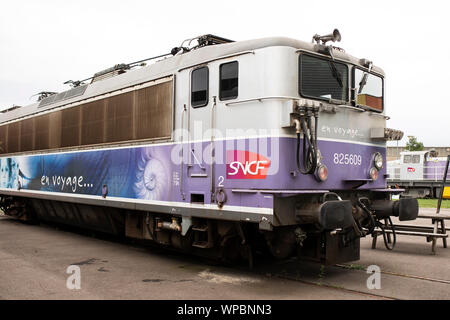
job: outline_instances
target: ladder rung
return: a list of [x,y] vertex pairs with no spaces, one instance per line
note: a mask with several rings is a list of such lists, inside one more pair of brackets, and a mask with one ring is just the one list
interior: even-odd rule
[[204,248],[208,248],[210,247],[208,243],[208,241],[197,241],[192,244],[193,247]]
[[192,229],[194,231],[204,232],[208,231],[208,226],[206,225],[202,226],[193,226]]

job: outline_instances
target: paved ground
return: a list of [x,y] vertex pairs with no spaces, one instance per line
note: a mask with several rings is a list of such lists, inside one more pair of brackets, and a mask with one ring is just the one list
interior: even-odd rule
[[[437,255],[431,255],[431,244],[426,242],[424,238],[400,237],[394,251],[387,251],[380,240],[377,250],[370,249],[371,238],[361,240],[361,260],[346,268],[339,266],[323,267],[319,265],[295,260],[256,267],[254,271],[212,265],[193,257],[160,250],[94,238],[84,234],[70,232],[45,225],[36,226],[23,224],[7,217],[0,217],[0,299],[383,299],[388,298],[411,299],[450,299],[450,248],[444,249],[439,241]],[[366,284],[368,274],[362,269],[370,265],[377,265],[382,269],[381,290],[368,290]],[[81,290],[70,290],[66,288],[66,281],[69,276],[66,272],[68,265],[79,265],[81,272]]]

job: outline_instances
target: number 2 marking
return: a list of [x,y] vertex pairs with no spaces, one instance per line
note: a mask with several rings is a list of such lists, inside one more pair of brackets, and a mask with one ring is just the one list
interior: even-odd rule
[[223,182],[224,182],[224,178],[223,176],[219,176],[218,179],[218,187],[224,187]]

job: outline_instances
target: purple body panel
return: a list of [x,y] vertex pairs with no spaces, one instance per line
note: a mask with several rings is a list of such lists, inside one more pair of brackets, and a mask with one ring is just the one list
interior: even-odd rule
[[[424,179],[431,180],[438,180],[438,181],[443,179],[445,171],[446,161],[426,161],[424,165]],[[449,179],[450,177],[450,170],[447,175],[447,179]]]
[[[331,141],[318,141],[323,163],[328,167],[328,179],[320,183],[312,174],[304,175],[298,172],[296,161],[296,146],[297,142],[295,137],[263,137],[259,138],[214,141],[214,170],[211,170],[211,142],[163,144],[114,149],[108,149],[1,158],[1,188],[17,190],[19,181],[22,191],[31,190],[45,192],[53,192],[100,197],[106,184],[109,197],[135,199],[146,201],[164,201],[164,206],[177,206],[176,202],[186,203],[197,202],[202,198],[197,195],[203,195],[204,204],[215,203],[214,191],[221,189],[225,191],[227,198],[225,205],[260,208],[273,208],[275,196],[282,197],[294,194],[301,190],[311,190],[316,193],[321,190],[386,189],[385,168],[382,169],[376,181],[367,181],[369,169],[373,166],[373,155],[379,151],[385,159],[386,149],[382,147],[352,143]],[[231,157],[241,155],[239,159],[226,157]]]
[[[363,184],[355,180],[368,179],[369,170],[373,165],[373,155],[379,151],[385,159],[386,148],[350,143],[327,141],[318,141],[318,146],[323,157],[322,163],[326,165],[329,173],[328,178],[325,182],[320,182],[312,175],[304,175],[298,172],[296,162],[296,138],[283,137],[281,138],[267,138],[268,142],[263,144],[264,151],[250,147],[258,144],[257,139],[215,142],[216,151],[220,148],[225,156],[227,150],[251,150],[271,160],[268,175],[263,179],[227,179],[227,169],[225,161],[220,161],[221,156],[218,157],[219,163],[215,165],[214,176],[215,189],[222,180],[222,185],[228,196],[227,204],[242,206],[260,207],[271,208],[273,204],[273,194],[277,194],[276,190],[330,190],[347,190]],[[203,178],[197,177],[190,177],[185,169],[183,176],[183,188],[188,202],[190,192],[205,194],[205,203],[211,203],[209,195],[211,186],[210,177],[211,169],[209,165],[203,164],[205,170],[198,169],[194,172],[202,171],[209,176]],[[369,181],[358,188],[359,190],[366,189],[386,189],[386,168],[382,168],[377,181]],[[361,156],[361,165],[334,163],[335,153],[357,155]],[[267,192],[248,192],[252,190],[275,190],[271,193]],[[210,144],[203,142],[203,150]],[[186,153],[188,148],[186,144]]]

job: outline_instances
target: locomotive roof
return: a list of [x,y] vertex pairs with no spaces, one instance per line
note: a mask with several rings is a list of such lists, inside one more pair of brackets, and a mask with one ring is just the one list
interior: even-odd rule
[[[86,89],[83,94],[75,97],[47,105],[39,107],[39,102],[20,108],[15,109],[0,115],[0,123],[11,121],[16,119],[43,112],[52,109],[107,93],[115,91],[122,88],[136,85],[150,80],[172,75],[181,69],[203,63],[215,59],[248,51],[270,47],[284,46],[317,53],[317,45],[299,40],[283,37],[272,37],[258,39],[234,42],[207,46],[181,54],[164,58],[154,63],[139,69],[130,70],[122,74],[86,85]],[[358,59],[340,50],[333,49],[333,57],[342,60],[346,61],[352,64],[362,66],[360,59]],[[372,70],[382,75],[385,75],[382,69],[374,66]]]

